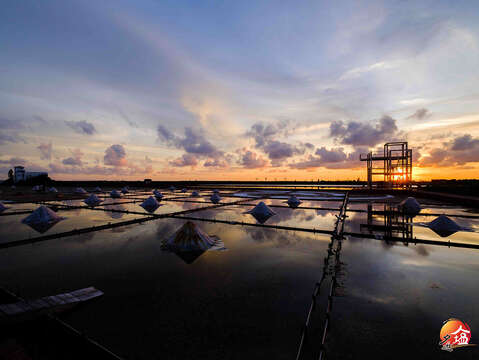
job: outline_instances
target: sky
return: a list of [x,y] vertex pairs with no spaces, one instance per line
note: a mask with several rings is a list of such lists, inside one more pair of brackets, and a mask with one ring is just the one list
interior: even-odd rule
[[359,161],[359,154],[377,150],[390,141],[407,141],[413,150],[413,177],[417,180],[440,178],[479,178],[479,1],[216,1],[104,0],[100,1],[50,0],[3,0],[0,18],[0,176],[7,177],[8,169],[21,164],[29,171],[47,171],[54,180],[124,179],[187,180],[322,180],[366,179],[365,164]]

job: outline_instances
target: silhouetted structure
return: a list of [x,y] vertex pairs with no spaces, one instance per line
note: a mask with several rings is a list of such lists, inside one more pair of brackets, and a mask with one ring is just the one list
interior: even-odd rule
[[[373,153],[372,151],[367,154],[360,154],[360,161],[367,161],[367,170],[368,186],[371,190],[373,183],[373,176],[383,176],[383,183],[385,187],[404,187],[408,188],[411,186],[412,174],[412,149],[408,149],[408,142],[391,142],[384,145],[383,153]],[[373,167],[378,162],[383,162],[383,167]]]

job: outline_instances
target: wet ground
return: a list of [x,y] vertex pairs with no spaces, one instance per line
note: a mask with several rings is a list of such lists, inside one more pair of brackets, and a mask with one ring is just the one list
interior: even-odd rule
[[[161,242],[181,227],[186,221],[178,218],[159,218],[143,223],[50,240],[29,245],[0,249],[0,283],[26,298],[34,298],[94,286],[106,293],[103,297],[63,315],[65,321],[123,357],[130,359],[235,359],[254,358],[294,359],[315,283],[321,277],[330,235],[247,226],[258,222],[246,212],[260,201],[252,198],[246,203],[196,211],[183,216],[247,223],[243,226],[203,221],[196,222],[206,233],[220,237],[228,250],[205,252],[192,261],[162,249]],[[403,356],[418,358],[478,358],[478,348],[459,349],[450,354],[438,349],[439,333],[443,321],[451,317],[457,317],[468,323],[472,333],[471,343],[479,343],[479,313],[478,306],[479,250],[411,243],[413,238],[479,245],[479,214],[470,209],[438,204],[419,199],[423,208],[420,215],[412,219],[392,218],[394,236],[408,238],[409,244],[349,236],[343,241],[339,286],[334,293],[331,323],[326,342],[328,359]],[[20,221],[29,214],[0,216],[0,243],[149,216],[139,204],[150,195],[138,190],[113,201],[104,193],[106,202],[96,210],[72,207],[82,206],[81,200],[48,202],[49,206],[60,206],[56,213],[66,218],[41,235]],[[307,193],[297,196],[304,201],[298,209],[284,208],[287,197],[264,200],[276,214],[265,224],[311,229],[333,230],[337,210],[342,200],[340,196],[312,195]],[[345,232],[384,235],[385,211],[391,201],[395,203],[400,199],[388,198],[354,199],[348,207]],[[165,198],[154,215],[209,207],[211,191],[203,191],[197,199],[181,192],[170,193],[164,190]],[[329,277],[322,287],[305,357],[317,354],[329,286]],[[424,225],[443,212],[467,230],[443,238]],[[3,213],[34,210],[39,204],[5,204],[11,208]],[[224,203],[241,200],[229,194],[221,194]]]

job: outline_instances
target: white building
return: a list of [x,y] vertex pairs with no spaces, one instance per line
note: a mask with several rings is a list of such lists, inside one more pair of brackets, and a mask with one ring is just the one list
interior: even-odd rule
[[15,167],[14,168],[14,182],[17,183],[20,181],[25,181],[36,177],[43,176],[48,176],[48,172],[26,172],[24,167],[22,166],[17,166]]

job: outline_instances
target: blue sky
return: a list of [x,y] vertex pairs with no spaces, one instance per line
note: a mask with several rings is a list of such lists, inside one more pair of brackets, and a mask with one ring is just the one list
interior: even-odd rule
[[479,1],[260,1],[256,2],[220,1],[7,1],[3,2],[0,14],[0,70],[0,171],[5,174],[12,165],[21,163],[30,168],[47,170],[57,179],[118,178],[193,179],[318,178],[329,179],[365,177],[356,155],[390,140],[408,140],[415,150],[416,175],[423,178],[442,177],[454,166],[454,176],[475,177],[479,157]]

